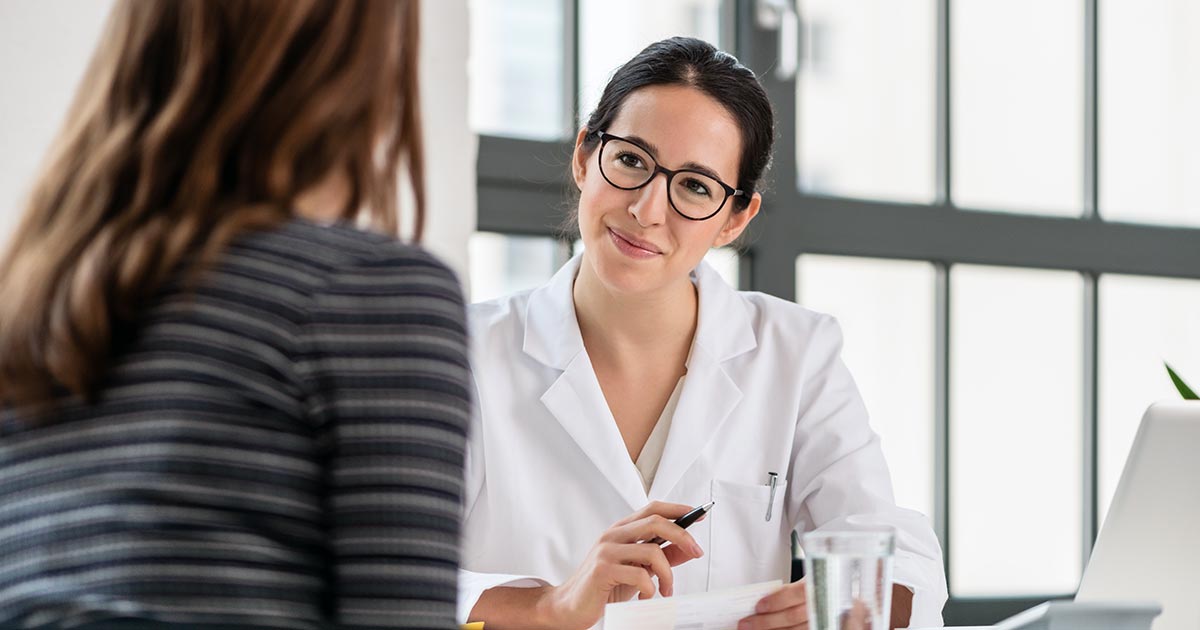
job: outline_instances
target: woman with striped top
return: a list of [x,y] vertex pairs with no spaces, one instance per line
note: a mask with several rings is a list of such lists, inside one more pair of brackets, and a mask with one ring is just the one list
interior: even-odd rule
[[453,627],[469,375],[461,293],[453,275],[426,252],[385,235],[397,233],[397,172],[404,163],[415,194],[415,231],[420,238],[423,196],[416,69],[418,2],[401,0],[341,2],[118,1],[64,127],[0,265],[0,627],[142,627],[171,623],[188,627]]

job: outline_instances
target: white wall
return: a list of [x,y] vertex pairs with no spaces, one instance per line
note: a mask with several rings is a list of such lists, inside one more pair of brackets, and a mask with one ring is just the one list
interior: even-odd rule
[[60,124],[99,36],[103,23],[111,5],[111,0],[2,0],[0,4],[0,247],[6,242],[17,221],[30,185]]
[[[18,219],[26,194],[48,147],[55,135],[101,31],[112,0],[0,0],[0,247],[6,242]],[[465,282],[467,266],[467,240],[475,225],[475,163],[477,139],[467,126],[467,23],[466,0],[439,0],[422,2],[422,97],[427,153],[428,212],[425,244],[448,262]]]
[[468,266],[467,243],[476,226],[476,163],[478,136],[469,128],[468,109],[468,16],[466,0],[427,0],[422,2],[421,81],[427,167],[427,208],[425,244],[454,268],[462,282],[466,285]]

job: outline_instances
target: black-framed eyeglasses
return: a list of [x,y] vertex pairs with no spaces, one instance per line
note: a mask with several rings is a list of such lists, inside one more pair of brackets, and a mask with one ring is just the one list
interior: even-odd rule
[[669,203],[678,214],[689,220],[700,221],[708,219],[718,214],[731,196],[745,196],[745,192],[731,187],[710,174],[699,170],[687,168],[676,170],[667,169],[657,163],[650,151],[635,142],[600,130],[597,134],[601,140],[601,146],[598,152],[599,168],[602,175],[609,184],[621,190],[635,190],[647,186],[660,172],[666,176]]

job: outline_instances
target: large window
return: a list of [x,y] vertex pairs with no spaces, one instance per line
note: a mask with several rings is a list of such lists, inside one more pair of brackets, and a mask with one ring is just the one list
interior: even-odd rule
[[[531,69],[553,62],[558,83],[525,94],[550,94],[552,111],[587,113],[608,73],[643,44],[671,33],[713,38],[760,74],[776,108],[778,137],[771,188],[739,262],[724,267],[742,288],[765,291],[838,316],[846,333],[844,358],[858,381],[893,471],[898,501],[928,514],[943,544],[951,593],[946,624],[985,625],[1052,597],[1070,596],[1075,590],[1143,409],[1152,401],[1175,396],[1162,365],[1168,361],[1194,384],[1200,380],[1200,124],[1192,113],[1200,106],[1200,11],[1192,0],[1079,0],[1047,3],[1033,0],[797,0],[796,46],[786,46],[777,21],[761,19],[775,3],[752,0],[680,0],[658,3],[650,20],[643,3],[542,0],[561,21],[546,27],[558,47],[541,50]],[[557,132],[483,131],[479,166],[479,224],[484,231],[554,239],[561,220],[570,143],[579,119],[563,113]],[[799,68],[792,76],[779,72],[781,50],[796,51]],[[517,0],[475,0],[476,4],[506,5]]]

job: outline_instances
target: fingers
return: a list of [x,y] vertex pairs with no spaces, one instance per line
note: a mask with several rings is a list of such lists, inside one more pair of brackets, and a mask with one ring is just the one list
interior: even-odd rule
[[677,545],[671,544],[661,548],[670,567],[675,567],[696,558],[691,551],[687,551]]
[[[784,629],[795,630],[802,630],[808,628],[807,611],[805,606],[796,606],[781,611],[765,614],[758,614],[741,620],[738,624],[738,630],[780,630]],[[861,627],[854,630],[863,630]]]
[[643,568],[639,566],[621,565],[616,565],[611,568],[613,578],[616,583],[631,586],[638,590],[638,598],[642,600],[653,598],[655,589],[649,573]]
[[673,573],[662,549],[654,545],[641,545],[606,543],[599,549],[599,558],[604,564],[611,565],[632,566],[637,568],[648,576],[652,575],[658,577],[660,591],[664,597],[673,595]]
[[612,528],[622,526],[647,517],[651,515],[657,515],[665,517],[671,521],[686,514],[692,510],[694,506],[656,501],[649,503],[641,509],[615,523]]
[[807,594],[805,587],[805,578],[785,586],[762,598],[756,605],[755,612],[760,614],[777,612],[797,606],[805,606]]
[[611,528],[600,539],[608,542],[629,543],[652,540],[658,538],[679,546],[693,558],[699,558],[704,554],[703,550],[691,535],[668,518],[657,514],[653,514],[642,519],[623,525]]
[[862,600],[854,599],[851,609],[842,614],[842,628],[845,630],[866,630],[869,626],[869,610],[866,605]]
[[758,630],[797,629],[808,627],[805,584],[803,580],[783,587],[761,599],[755,607],[756,614],[739,621],[738,630]]
[[673,595],[673,572],[663,550],[654,545],[621,545],[619,553],[625,554],[624,563],[643,567],[659,579],[659,590],[665,598]]
[[[592,573],[595,578],[607,573],[614,584],[637,588],[641,599],[652,597],[655,590],[651,577],[658,577],[658,589],[665,597],[673,594],[674,579],[671,568],[692,559],[703,557],[703,550],[693,537],[682,528],[674,524],[673,520],[691,511],[693,506],[661,502],[651,502],[639,511],[619,521],[602,534],[595,550],[602,565],[595,567],[600,573]],[[670,543],[665,549],[658,544],[636,544],[657,538]]]

